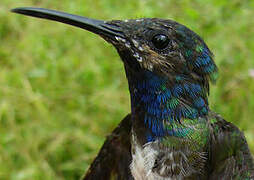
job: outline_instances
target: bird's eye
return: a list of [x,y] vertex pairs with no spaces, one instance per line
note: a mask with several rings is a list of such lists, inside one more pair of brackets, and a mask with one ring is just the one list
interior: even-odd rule
[[153,36],[152,40],[151,40],[154,46],[158,49],[163,49],[167,47],[169,43],[170,40],[169,39],[166,35],[160,34],[156,34],[158,35]]

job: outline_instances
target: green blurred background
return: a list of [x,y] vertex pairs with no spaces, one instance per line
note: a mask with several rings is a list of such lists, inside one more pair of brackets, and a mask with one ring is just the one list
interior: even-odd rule
[[131,0],[127,1],[115,0],[63,0],[59,1],[41,0],[1,0],[0,5],[0,179],[26,180],[31,179],[78,179],[89,166],[104,141],[106,136],[130,110],[129,94],[123,66],[114,48],[95,35],[80,29],[57,23],[32,18],[10,13],[9,9],[22,6],[34,6],[54,9],[104,20],[149,17],[169,18],[184,24],[202,36],[215,55],[215,60],[220,70],[220,77],[216,85],[211,87],[210,100],[211,108],[244,131],[253,154],[254,152],[254,120],[253,116],[254,104],[254,1],[248,0],[164,0],[160,1],[144,0]]

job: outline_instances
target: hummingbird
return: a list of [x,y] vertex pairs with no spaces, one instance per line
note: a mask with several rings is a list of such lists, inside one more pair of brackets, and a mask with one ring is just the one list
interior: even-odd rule
[[106,140],[102,148],[84,177],[87,180],[93,179],[152,180],[205,179],[254,179],[254,163],[246,140],[243,133],[233,124],[224,120],[221,116],[210,109],[208,99],[210,83],[215,83],[218,76],[218,69],[215,63],[213,54],[201,37],[185,26],[172,20],[155,18],[146,18],[123,20],[102,21],[48,9],[28,7],[22,7],[11,10],[16,13],[60,22],[81,28],[98,35],[115,47],[123,63],[129,88],[131,103],[131,111]]

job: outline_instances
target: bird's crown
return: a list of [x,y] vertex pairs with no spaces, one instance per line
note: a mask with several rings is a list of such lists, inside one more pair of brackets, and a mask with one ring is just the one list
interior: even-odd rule
[[[186,75],[193,78],[194,80],[201,81],[207,86],[209,80],[215,81],[217,77],[217,68],[214,62],[212,53],[202,39],[195,33],[186,27],[174,21],[154,18],[146,18],[142,19],[119,21],[110,21],[106,23],[115,27],[120,32],[122,36],[116,36],[114,41],[110,40],[110,42],[114,44],[123,60],[131,67],[137,68],[135,71],[147,70],[155,73],[160,76],[168,77],[170,80],[174,81],[178,74]],[[125,55],[129,53],[129,56]]]

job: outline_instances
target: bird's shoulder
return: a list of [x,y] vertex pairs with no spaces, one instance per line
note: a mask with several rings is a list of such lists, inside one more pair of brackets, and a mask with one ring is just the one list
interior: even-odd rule
[[128,114],[119,124],[106,139],[97,156],[94,160],[90,167],[82,179],[87,180],[101,180],[99,179],[108,180],[112,179],[127,180],[134,180],[130,172],[129,167],[131,160],[131,152],[130,135],[132,123],[130,114]]
[[245,137],[243,132],[232,123],[225,120],[221,116],[214,112],[210,112],[208,117],[209,121],[210,129],[209,154],[209,159],[210,179],[218,179],[218,177],[224,178],[235,179],[244,179],[242,178],[250,179],[254,178],[254,166],[253,159],[251,154]]

